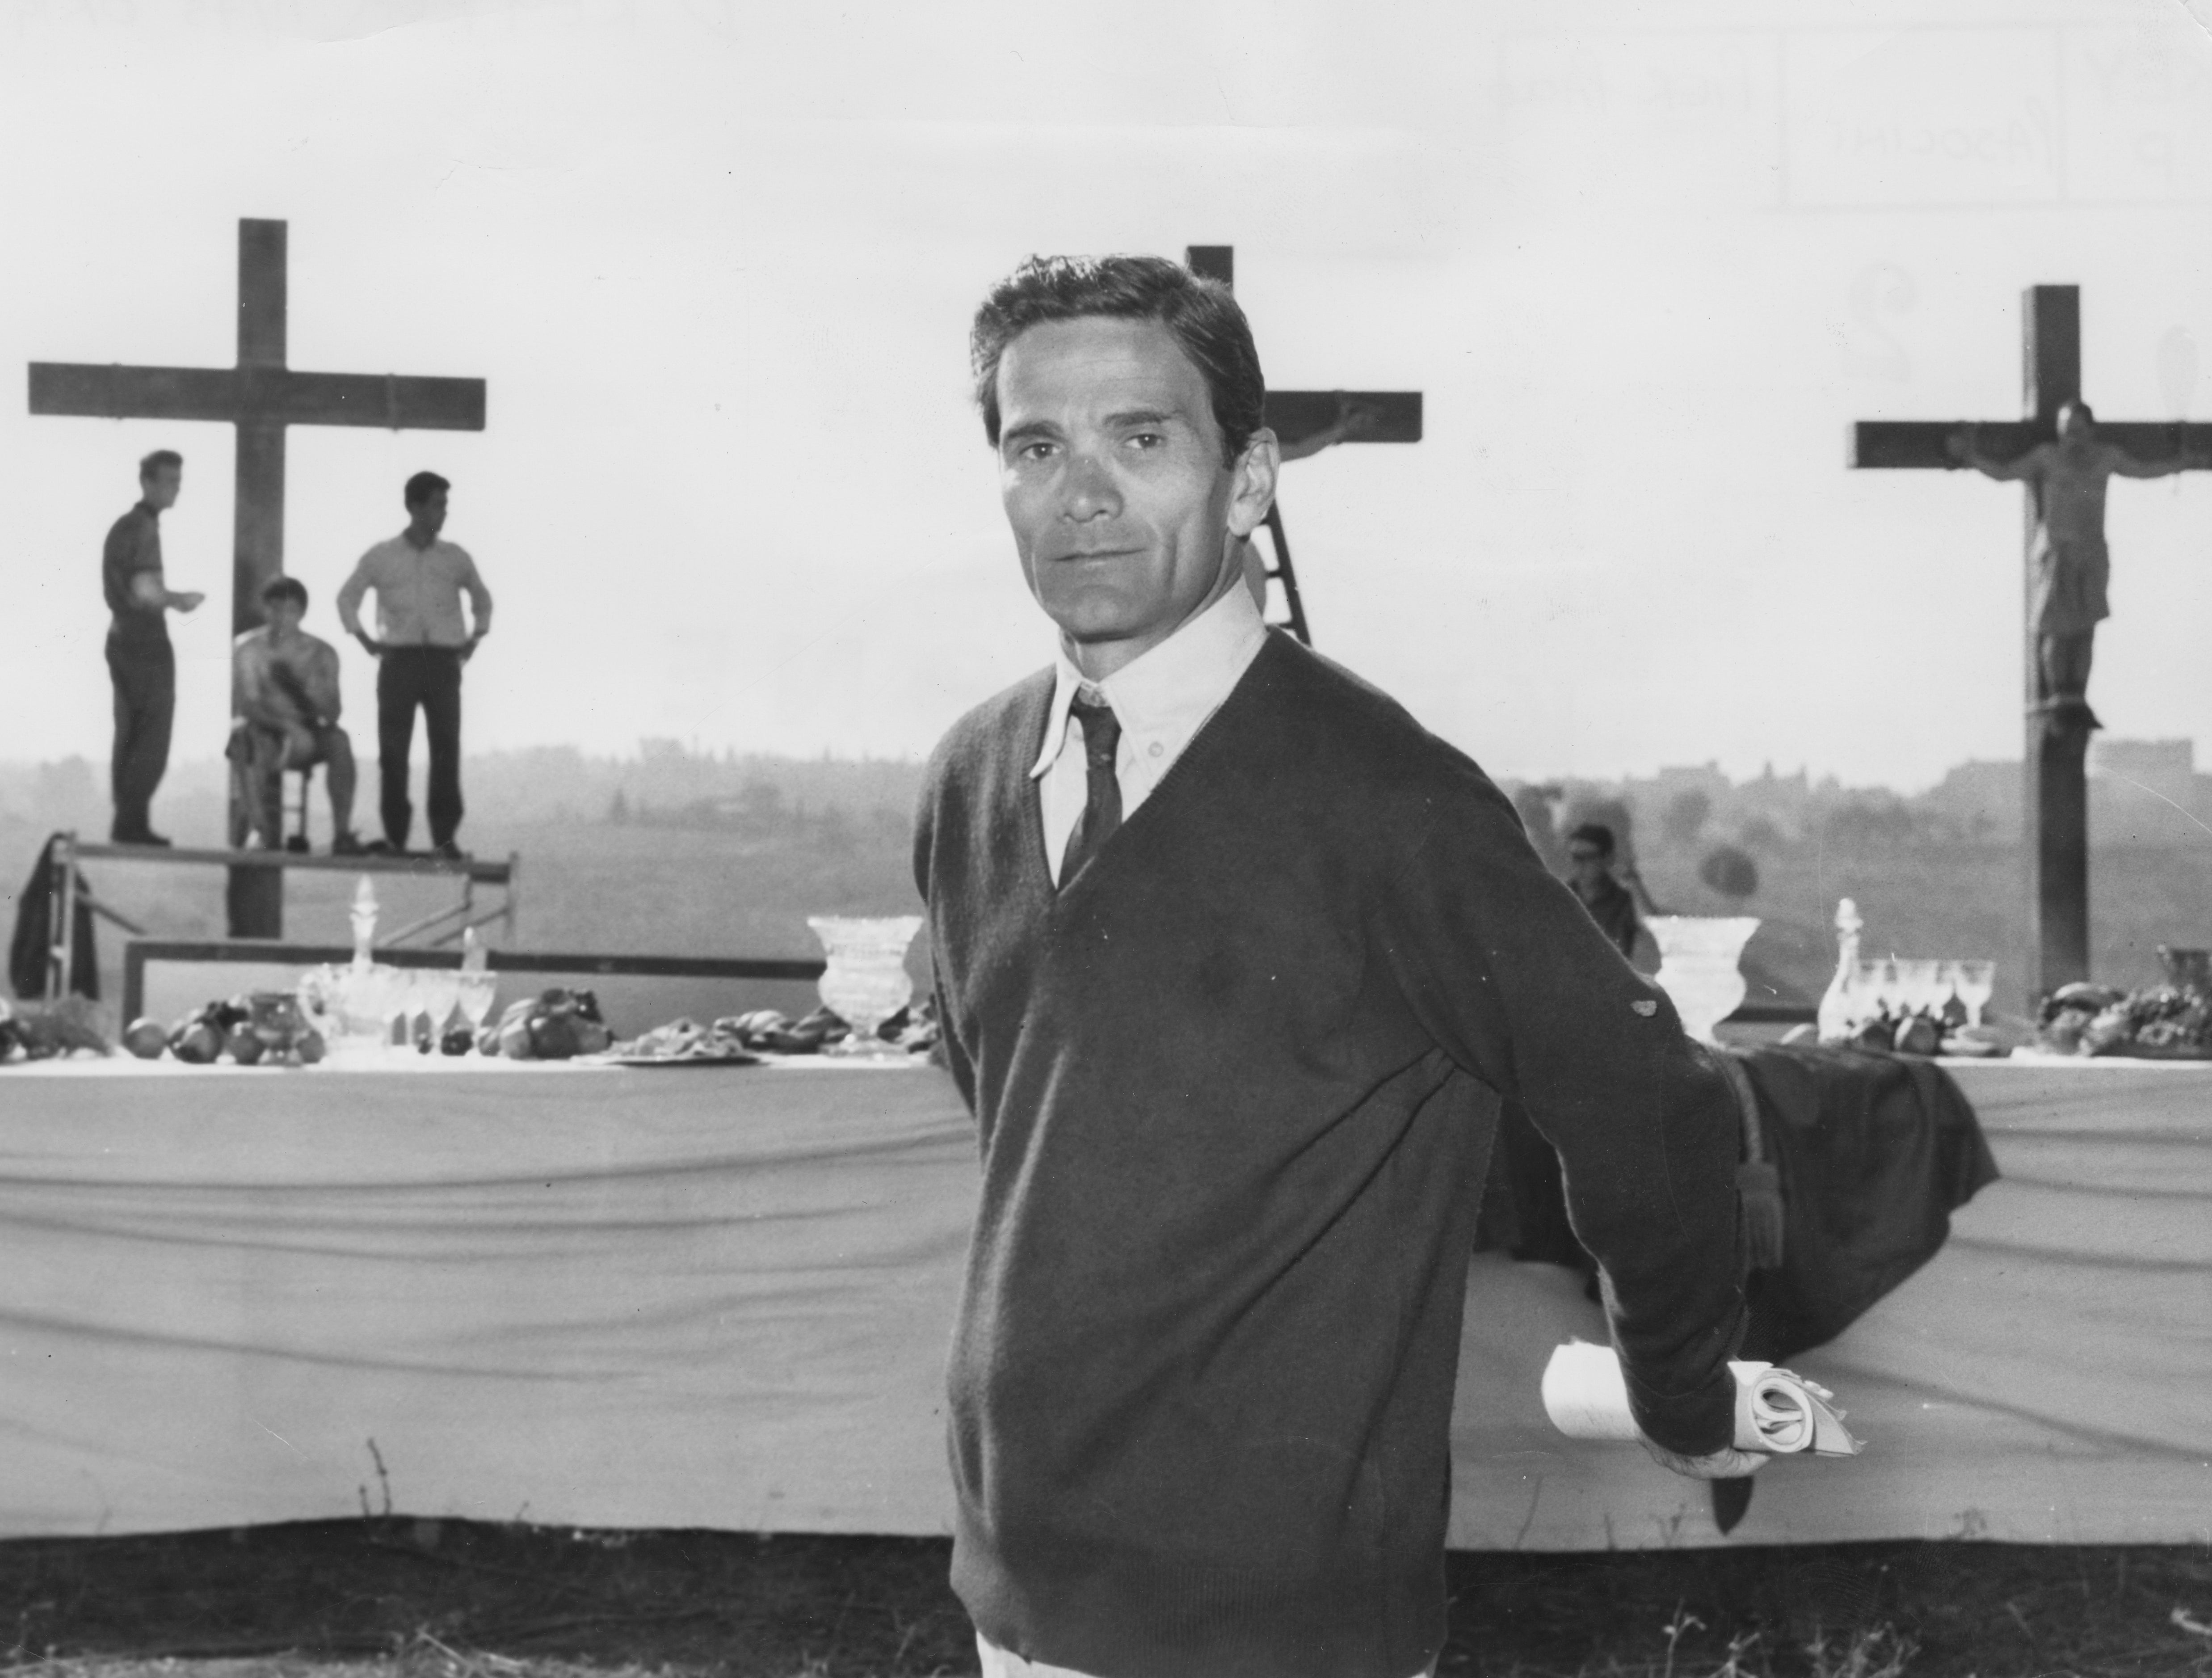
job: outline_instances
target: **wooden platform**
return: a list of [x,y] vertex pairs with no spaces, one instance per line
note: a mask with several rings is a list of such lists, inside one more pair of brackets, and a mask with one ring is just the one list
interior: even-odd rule
[[519,866],[519,855],[501,860],[467,857],[454,860],[428,854],[337,855],[264,849],[185,848],[71,842],[71,854],[80,860],[111,859],[155,864],[177,864],[371,874],[461,875],[476,883],[510,885]]
[[[75,962],[76,910],[80,902],[136,939],[145,939],[147,931],[101,900],[87,882],[82,893],[78,889],[80,867],[89,863],[221,868],[234,881],[237,871],[283,873],[297,872],[454,879],[460,887],[458,902],[391,932],[380,939],[380,949],[424,937],[432,945],[457,942],[466,929],[499,921],[507,940],[515,935],[520,861],[518,853],[499,860],[466,855],[454,860],[428,854],[336,855],[276,849],[188,848],[79,841],[73,832],[55,836],[47,994],[50,1000],[64,995]],[[478,885],[496,886],[501,893],[497,907],[478,913],[474,893]]]

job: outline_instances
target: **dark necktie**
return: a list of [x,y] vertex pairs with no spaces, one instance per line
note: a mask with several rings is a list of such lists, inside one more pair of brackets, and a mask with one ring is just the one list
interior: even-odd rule
[[1064,887],[1119,826],[1121,819],[1121,799],[1115,765],[1121,727],[1109,704],[1101,700],[1094,702],[1079,694],[1071,705],[1071,714],[1079,723],[1084,733],[1087,773],[1086,802],[1082,816],[1069,836],[1061,861],[1059,883]]

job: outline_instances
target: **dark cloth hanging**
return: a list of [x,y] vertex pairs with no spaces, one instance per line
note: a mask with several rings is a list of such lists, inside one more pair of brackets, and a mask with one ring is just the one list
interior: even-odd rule
[[1739,1057],[1759,1097],[1765,1152],[1778,1174],[1784,1210],[1784,1257],[1778,1269],[1753,1272],[1747,1288],[1750,1317],[1741,1357],[1778,1363],[1829,1341],[1932,1257],[1948,1237],[1950,1214],[2000,1175],[1972,1109],[1948,1072],[1925,1059],[1848,1049],[1794,1045],[1753,1049]]
[[[1947,1072],[1927,1060],[1848,1049],[1778,1044],[1735,1054],[1758,1098],[1763,1152],[1778,1180],[1784,1204],[1780,1267],[1753,1271],[1747,1287],[1751,1314],[1741,1357],[1777,1363],[1827,1342],[1939,1250],[1948,1233],[1949,1214],[1999,1175],[1971,1105]],[[1510,1101],[1502,1110],[1478,1228],[1478,1247],[1504,1249],[1517,1259],[1595,1269],[1567,1221],[1557,1156]]]
[[[1757,1094],[1764,1152],[1781,1189],[1784,1232],[1782,1262],[1775,1269],[1753,1270],[1747,1282],[1748,1319],[1741,1357],[1780,1364],[1829,1341],[1932,1257],[1948,1237],[1950,1214],[1999,1174],[1972,1107],[1947,1071],[1923,1059],[1841,1048],[1793,1046],[1756,1049],[1736,1057]],[[1716,1525],[1725,1535],[1742,1520],[1753,1499],[1755,1478],[1711,1481],[1711,1498]]]
[[[43,998],[46,990],[52,942],[52,896],[54,876],[53,850],[61,836],[54,835],[46,842],[19,900],[9,961],[9,982],[18,998],[27,1000]],[[96,1000],[100,995],[93,914],[86,883],[80,871],[75,881],[76,895],[74,903],[75,939],[70,984],[71,993]]]
[[[1762,1161],[1743,1167],[1739,1185],[1763,1201],[1743,1211],[1773,1217],[1768,1200],[1780,1189],[1780,1264],[1751,1270],[1746,1287],[1749,1315],[1740,1358],[1778,1365],[1827,1342],[1932,1257],[1948,1238],[1950,1214],[1999,1175],[1972,1106],[1947,1071],[1923,1059],[1843,1048],[1778,1044],[1732,1054],[1755,1095]],[[1503,1105],[1478,1225],[1477,1246],[1504,1249],[1517,1260],[1553,1262],[1582,1271],[1595,1298],[1595,1264],[1575,1237],[1566,1215],[1558,1158],[1513,1103]],[[1714,1520],[1722,1534],[1731,1532],[1747,1513],[1756,1481],[1748,1476],[1710,1483]]]

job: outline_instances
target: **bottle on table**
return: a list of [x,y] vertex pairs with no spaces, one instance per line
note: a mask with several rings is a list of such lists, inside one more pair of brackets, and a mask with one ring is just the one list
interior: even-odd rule
[[1835,921],[1838,939],[1838,967],[1817,1007],[1817,1038],[1823,1043],[1845,1041],[1860,1023],[1861,999],[1857,994],[1860,937],[1863,923],[1851,897],[1840,898]]

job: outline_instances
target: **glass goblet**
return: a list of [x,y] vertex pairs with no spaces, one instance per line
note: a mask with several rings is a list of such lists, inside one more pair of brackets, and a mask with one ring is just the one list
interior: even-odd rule
[[295,994],[307,1025],[329,1043],[342,1026],[341,996],[337,977],[343,970],[325,966],[305,970],[297,982]]
[[1898,963],[1905,991],[1904,1012],[1909,1014],[1926,1013],[1932,1017],[1940,1009],[1943,994],[1938,988],[1938,961],[1928,958],[1907,958]]
[[1982,1023],[1984,1009],[1993,994],[1995,964],[1991,959],[1961,960],[1958,964],[1958,995],[1969,1012],[1971,1024],[1978,1025]]
[[482,969],[464,969],[456,975],[459,1007],[469,1025],[472,1039],[479,1037],[495,1005],[498,979],[493,972]]
[[1887,964],[1880,959],[1862,959],[1857,964],[1854,977],[1855,1024],[1863,1026],[1874,1021],[1884,1012],[1887,1000],[1884,976]]
[[1934,989],[1935,1001],[1933,1006],[1938,1019],[1949,1016],[1955,1023],[1963,1023],[1965,1005],[1959,996],[1959,963],[1952,958],[1936,962]]
[[455,1010],[459,993],[459,975],[457,968],[441,966],[417,970],[416,992],[422,1010],[428,1018],[429,1036],[434,1048],[440,1044]]
[[382,1034],[385,1048],[413,1047],[411,1020],[416,1011],[416,975],[413,969],[387,968],[380,994],[380,1007],[384,1024]]
[[877,1037],[878,1027],[907,1004],[911,994],[911,981],[904,964],[906,951],[921,924],[921,916],[866,917],[810,917],[808,924],[823,943],[827,964],[818,986],[823,1003],[849,1025],[848,1036],[827,1052],[851,1055],[902,1055],[904,1051]]

